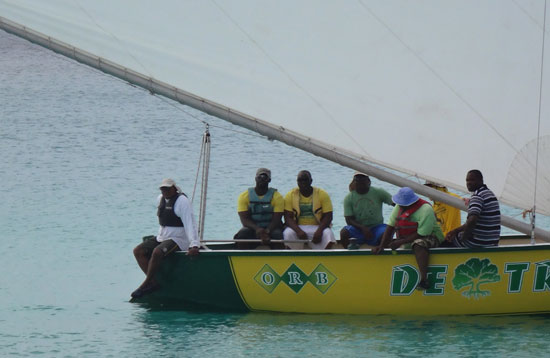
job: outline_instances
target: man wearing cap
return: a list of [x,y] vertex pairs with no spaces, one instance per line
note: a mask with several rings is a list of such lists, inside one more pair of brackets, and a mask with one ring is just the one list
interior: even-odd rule
[[366,174],[356,171],[354,174],[352,183],[350,185],[350,191],[344,199],[344,214],[347,225],[342,228],[340,232],[340,243],[346,248],[348,248],[350,238],[356,238],[359,245],[366,243],[366,244],[374,246],[378,245],[387,225],[383,224],[382,206],[384,203],[394,206],[391,195],[382,188],[371,187],[371,183],[370,179]]
[[[281,243],[271,243],[270,240],[282,240],[282,218],[284,206],[284,201],[282,195],[274,188],[268,187],[271,180],[271,171],[266,168],[259,168],[256,173],[256,186],[249,188],[240,194],[238,198],[237,209],[240,220],[243,226],[234,237],[238,249],[253,249],[261,244],[268,245],[272,248],[277,249],[281,249],[285,246]],[[240,240],[261,240],[261,243],[257,242],[244,242]]]
[[[303,170],[298,173],[297,180],[298,186],[287,193],[284,200],[284,210],[285,222],[287,226],[283,233],[285,245],[292,249],[302,249],[306,243],[311,249],[329,249],[336,241],[333,233],[330,227],[333,216],[333,210],[331,201],[329,195],[323,190],[319,188],[311,186],[312,176],[308,170]],[[304,243],[298,243],[292,241],[304,240]]]
[[144,242],[134,248],[134,255],[140,267],[146,275],[146,277],[142,284],[130,295],[136,299],[154,291],[160,287],[155,280],[155,276],[164,258],[176,250],[187,251],[187,255],[198,255],[200,242],[193,214],[192,207],[189,200],[176,185],[172,179],[164,179],[160,186],[161,195],[158,198],[159,205],[157,211],[160,226],[157,236],[151,236],[144,238]]
[[468,215],[465,224],[452,230],[446,235],[446,239],[451,242],[455,247],[485,247],[498,246],[500,237],[501,223],[500,205],[494,193],[484,184],[483,175],[479,170],[474,169],[468,172],[466,178],[466,184],[468,191],[472,192],[472,196],[468,201]]
[[[444,240],[444,236],[438,224],[433,210],[430,204],[417,196],[411,188],[405,187],[399,190],[397,194],[392,197],[393,202],[397,204],[390,217],[380,245],[376,247],[372,250],[373,254],[378,254],[387,246],[394,250],[405,244],[405,248],[412,247],[420,272],[420,281],[416,287],[420,289],[429,289],[429,284],[427,278],[427,271],[429,259],[429,249],[436,247]],[[391,240],[395,232],[398,239]]]

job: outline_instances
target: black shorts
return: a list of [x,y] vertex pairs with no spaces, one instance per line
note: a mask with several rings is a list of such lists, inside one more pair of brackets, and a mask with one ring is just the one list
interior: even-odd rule
[[172,240],[169,239],[161,242],[156,241],[156,236],[148,236],[143,238],[143,242],[139,246],[146,252],[147,256],[151,256],[154,249],[158,247],[164,254],[164,256],[167,256],[173,252],[177,251],[179,248],[177,244]]

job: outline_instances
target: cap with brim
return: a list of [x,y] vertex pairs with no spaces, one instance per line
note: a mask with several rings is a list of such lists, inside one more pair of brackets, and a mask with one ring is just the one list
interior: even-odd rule
[[358,176],[356,175],[361,175],[367,177],[368,177],[368,175],[364,173],[359,171],[355,171],[353,175],[353,177]]
[[408,206],[414,204],[417,200],[418,202],[419,198],[410,187],[403,187],[394,195],[392,197],[393,202],[398,205],[403,206]]
[[271,171],[269,169],[265,168],[259,168],[256,173],[256,176],[263,174],[267,175],[270,180],[271,178]]
[[167,178],[168,179],[163,179],[159,187],[159,188],[168,187],[176,186],[176,184],[174,180]]

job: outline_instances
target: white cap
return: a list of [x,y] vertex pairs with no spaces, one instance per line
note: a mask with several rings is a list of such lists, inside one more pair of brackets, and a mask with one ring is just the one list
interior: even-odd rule
[[359,171],[355,171],[353,175],[355,178],[355,176],[360,175],[368,177],[368,175],[364,173]]
[[176,185],[175,181],[169,178],[165,178],[167,179],[163,179],[159,187],[159,188],[168,187],[176,186]]

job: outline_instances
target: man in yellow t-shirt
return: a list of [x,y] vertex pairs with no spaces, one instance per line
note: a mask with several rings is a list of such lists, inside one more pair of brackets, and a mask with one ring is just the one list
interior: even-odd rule
[[[240,220],[243,226],[233,238],[237,240],[236,247],[241,250],[254,248],[260,245],[259,239],[263,245],[268,245],[272,248],[277,249],[284,249],[283,243],[274,243],[270,240],[282,240],[282,218],[284,207],[284,200],[281,194],[274,188],[270,188],[269,184],[271,180],[271,171],[266,168],[259,168],[256,173],[256,186],[249,188],[240,194],[238,198],[237,209]],[[249,242],[244,242],[241,240],[256,240]]]
[[[292,249],[302,249],[306,245],[313,249],[329,249],[336,241],[334,235],[330,227],[333,216],[333,210],[331,201],[329,195],[323,190],[319,188],[311,186],[312,180],[311,172],[303,170],[298,173],[297,180],[298,187],[291,190],[286,194],[284,201],[284,212],[285,222],[287,226],[283,233],[286,246]],[[302,239],[305,243],[294,242]]]

